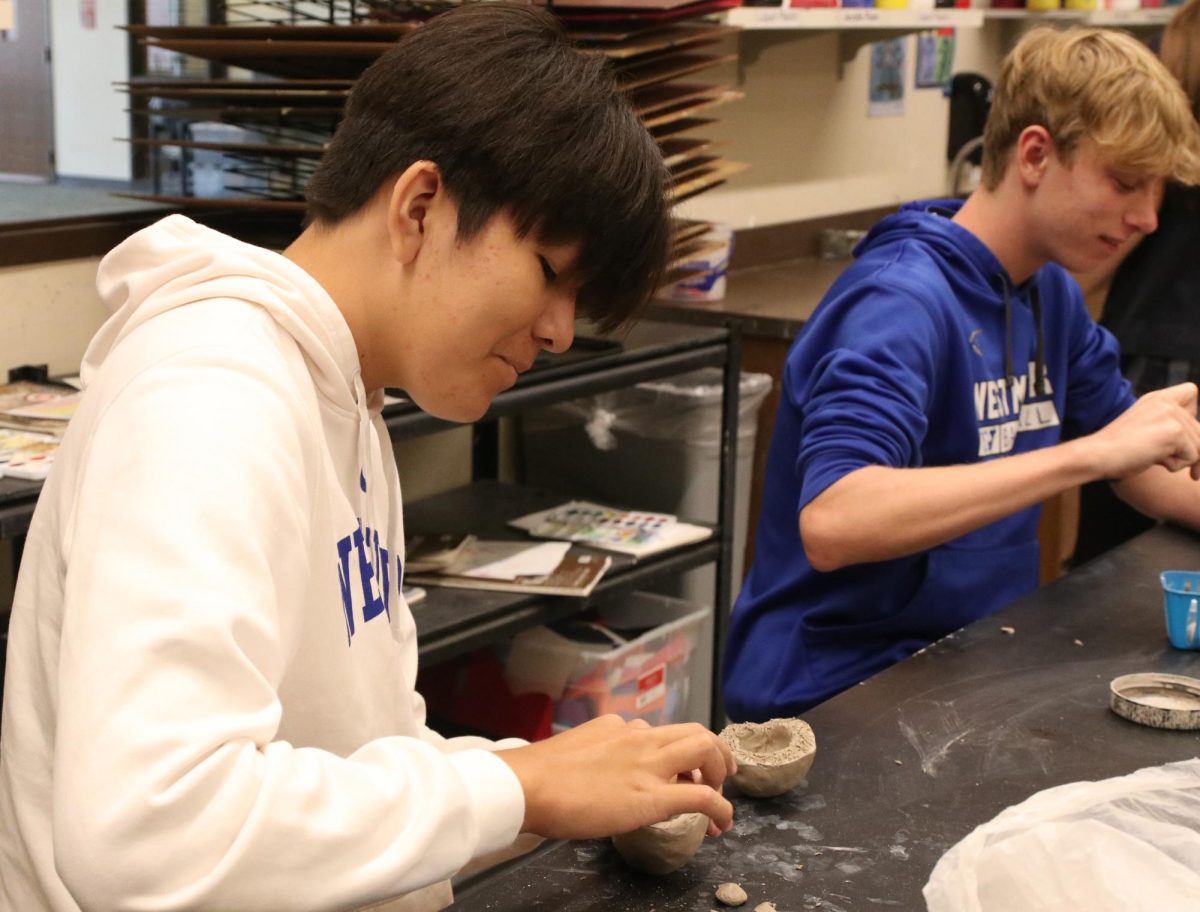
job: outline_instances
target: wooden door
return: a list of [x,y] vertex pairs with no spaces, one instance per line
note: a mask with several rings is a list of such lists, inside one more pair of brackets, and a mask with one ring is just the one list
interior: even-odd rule
[[0,27],[9,26],[0,30],[0,179],[27,179],[47,181],[54,177],[50,55],[49,46],[49,0],[0,0]]

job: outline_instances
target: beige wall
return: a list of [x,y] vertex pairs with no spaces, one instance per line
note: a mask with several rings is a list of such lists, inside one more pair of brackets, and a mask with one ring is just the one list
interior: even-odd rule
[[75,373],[87,344],[107,314],[95,289],[95,274],[99,259],[88,258],[27,266],[0,268],[0,378],[6,376],[8,368],[21,364],[48,364],[51,372],[56,374]]
[[[751,169],[717,189],[686,203],[681,210],[687,216],[728,222],[737,227],[752,227],[878,207],[945,193],[948,103],[940,90],[914,88],[915,36],[907,36],[905,112],[902,116],[868,118],[869,49],[855,46],[855,36],[848,32],[757,32],[740,35],[742,66],[728,65],[718,77],[746,92],[746,99],[714,110],[721,121],[707,132],[730,143],[724,151],[728,157],[753,163]],[[998,28],[958,30],[954,71],[976,71],[994,79],[1006,34]]]

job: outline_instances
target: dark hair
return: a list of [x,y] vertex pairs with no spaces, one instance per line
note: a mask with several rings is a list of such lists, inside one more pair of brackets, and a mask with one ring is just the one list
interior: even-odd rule
[[532,233],[546,243],[580,243],[578,310],[609,330],[633,316],[661,282],[668,250],[667,206],[664,195],[669,178],[660,151],[617,86],[611,67],[603,57],[582,54],[572,46],[557,18],[537,8],[488,2],[465,5],[430,19],[372,64],[353,87],[342,121],[307,188],[308,219],[332,225],[363,208],[386,181],[420,159],[435,162],[459,211],[458,238],[468,241],[500,210],[509,211],[522,237]]

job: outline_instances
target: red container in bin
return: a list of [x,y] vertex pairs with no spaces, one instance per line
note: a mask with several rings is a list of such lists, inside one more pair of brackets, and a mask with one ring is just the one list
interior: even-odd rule
[[418,691],[425,699],[430,714],[457,727],[495,738],[517,737],[530,741],[542,740],[552,734],[552,701],[547,695],[538,693],[513,694],[506,683],[501,663],[492,649],[483,648],[464,656],[420,669]]

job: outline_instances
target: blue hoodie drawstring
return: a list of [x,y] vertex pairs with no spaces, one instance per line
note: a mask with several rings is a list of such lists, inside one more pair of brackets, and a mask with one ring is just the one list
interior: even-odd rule
[[1005,331],[1004,365],[1005,385],[1011,387],[1015,381],[1013,365],[1012,340],[1012,325],[1011,302],[1009,292],[1008,279],[1003,275],[999,276],[1002,289],[1004,311]]
[[1036,279],[1030,289],[1030,299],[1036,325],[1035,381],[1035,391],[1034,395],[1038,396],[1047,394],[1046,382],[1046,372],[1044,348],[1044,322],[1040,299],[1040,292]]
[[[1030,394],[1034,397],[1047,394],[1045,354],[1044,323],[1038,284],[1036,278],[1029,288],[1029,299],[1036,326],[1036,341],[1034,371],[1034,384]],[[1004,309],[1005,331],[1005,358],[1004,369],[1006,386],[1010,387],[1016,382],[1013,361],[1012,323],[1011,302],[1008,279],[1005,275],[999,274]]]

